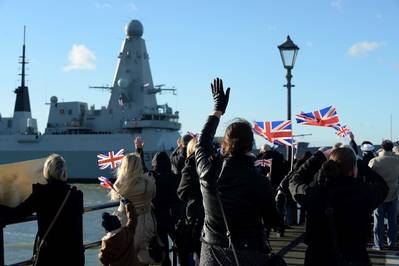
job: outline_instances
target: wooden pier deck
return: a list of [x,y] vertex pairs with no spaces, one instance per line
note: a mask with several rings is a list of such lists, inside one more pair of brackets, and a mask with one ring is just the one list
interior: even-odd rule
[[[303,265],[304,261],[306,246],[303,242],[304,234],[304,226],[293,226],[285,231],[285,236],[279,238],[275,237],[275,233],[272,232],[270,236],[270,242],[273,248],[274,253],[278,253],[279,255],[283,256],[286,261],[288,265],[296,266]],[[380,266],[385,265],[394,266],[399,266],[399,252],[397,251],[381,250],[383,251],[375,251],[370,249],[369,254],[372,261],[372,265]]]

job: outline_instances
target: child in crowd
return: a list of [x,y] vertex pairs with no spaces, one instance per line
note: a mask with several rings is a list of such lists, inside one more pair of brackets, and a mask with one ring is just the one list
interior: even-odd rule
[[104,266],[134,266],[139,265],[134,246],[134,238],[137,221],[137,215],[133,204],[128,199],[122,199],[121,201],[125,207],[128,220],[125,226],[122,227],[118,217],[105,212],[102,216],[103,220],[102,225],[107,233],[102,239],[102,243],[98,257],[101,262]]

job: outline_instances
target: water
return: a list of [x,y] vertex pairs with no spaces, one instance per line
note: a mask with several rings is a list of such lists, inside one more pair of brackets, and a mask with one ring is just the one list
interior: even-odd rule
[[[7,226],[4,230],[5,260],[6,265],[30,259],[32,255],[33,244],[37,229],[36,221],[30,222]],[[113,208],[107,209],[90,212],[84,214],[84,243],[99,241],[104,234],[104,230],[101,225],[101,216],[104,211],[112,212]],[[84,194],[84,206],[90,206],[109,202],[109,199],[106,195],[108,191],[96,184],[75,184]],[[98,252],[98,248],[86,250],[85,254],[86,260],[86,265],[92,266],[99,265],[97,257]]]

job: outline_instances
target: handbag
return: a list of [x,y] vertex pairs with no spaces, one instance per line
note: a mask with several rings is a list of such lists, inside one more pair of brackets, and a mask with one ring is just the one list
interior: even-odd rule
[[[40,251],[43,245],[48,234],[53,227],[60,214],[66,203],[71,193],[71,189],[69,189],[66,196],[65,197],[56,214],[46,231],[42,239],[40,239],[40,241],[38,245],[36,243],[34,253],[31,260],[33,266],[36,266],[39,260]],[[38,236],[37,239],[39,239]]]

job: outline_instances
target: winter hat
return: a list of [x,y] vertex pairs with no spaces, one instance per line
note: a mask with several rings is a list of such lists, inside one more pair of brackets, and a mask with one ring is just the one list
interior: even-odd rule
[[121,224],[117,216],[113,215],[108,214],[110,213],[104,212],[102,215],[102,220],[103,218],[102,225],[107,232],[110,232],[115,230],[121,227]]
[[360,149],[364,152],[370,152],[375,150],[375,149],[374,145],[370,142],[368,141],[364,141],[361,145]]
[[182,140],[183,144],[187,146],[187,145],[189,142],[193,137],[191,134],[185,134],[182,138]]

